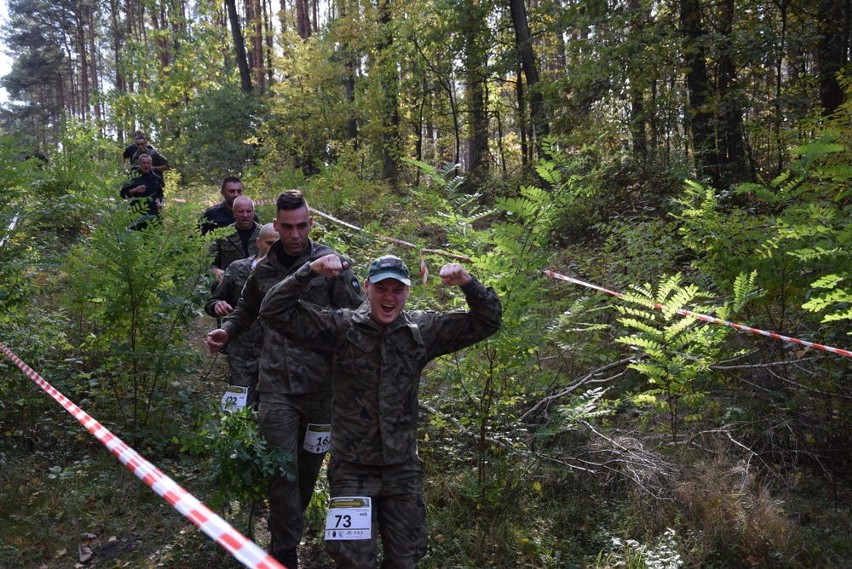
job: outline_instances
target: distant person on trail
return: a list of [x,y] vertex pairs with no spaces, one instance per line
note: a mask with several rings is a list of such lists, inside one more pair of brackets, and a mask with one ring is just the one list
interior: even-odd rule
[[[268,442],[294,457],[294,462],[288,469],[290,476],[275,476],[270,480],[269,495],[270,516],[268,522],[271,535],[270,554],[289,568],[296,569],[298,565],[297,547],[300,542],[304,527],[303,514],[310,501],[323,459],[327,450],[331,422],[330,359],[284,339],[280,332],[269,330],[264,327],[257,392],[259,421],[262,434]],[[280,238],[271,248],[266,258],[259,262],[248,278],[236,309],[224,318],[222,327],[207,333],[207,346],[213,354],[231,339],[247,333],[257,318],[261,303],[268,290],[307,263],[335,252],[327,246],[312,241],[309,237],[313,222],[306,200],[298,190],[287,190],[278,195],[274,225]],[[344,269],[339,278],[327,278],[317,275],[302,292],[302,298],[317,305],[333,308],[353,308],[359,306],[364,298],[360,285],[351,270]]]
[[312,304],[306,294],[318,279],[349,281],[349,273],[339,256],[332,254],[308,262],[268,292],[260,311],[267,335],[283,337],[285,342],[323,354],[332,361],[333,406],[330,461],[327,469],[330,492],[326,545],[338,568],[375,568],[377,564],[377,536],[381,535],[384,555],[382,568],[414,569],[427,550],[426,508],[423,498],[423,464],[417,453],[418,390],[423,368],[434,358],[468,347],[494,334],[501,326],[502,306],[495,292],[477,281],[460,264],[447,264],[439,271],[444,286],[459,286],[470,309],[441,312],[427,310],[405,311],[410,291],[410,272],[402,260],[389,254],[372,261],[364,287],[368,300],[356,309],[332,309]]
[[246,196],[239,196],[234,201],[233,209],[235,221],[231,227],[235,230],[232,234],[215,239],[208,249],[213,258],[211,268],[217,283],[221,281],[226,269],[235,261],[256,255],[258,251],[256,241],[262,225],[255,221],[254,202]]
[[134,144],[126,148],[123,155],[123,159],[125,162],[129,161],[132,170],[138,171],[139,166],[138,162],[140,157],[145,154],[151,156],[152,160],[152,170],[163,176],[164,172],[170,169],[169,161],[155,148],[148,143],[143,131],[137,131],[134,136]]
[[[137,149],[135,142],[136,137],[142,137],[147,139],[145,132],[141,130],[136,130],[133,134],[131,144],[125,147],[122,156],[122,165],[127,165],[135,153]],[[153,146],[149,146],[149,149],[154,150]]]
[[[221,318],[231,313],[238,304],[243,287],[249,275],[256,265],[265,258],[272,244],[277,241],[279,236],[273,224],[269,223],[261,227],[256,243],[258,250],[257,254],[231,263],[224,273],[222,280],[206,301],[205,310],[210,316]],[[227,357],[231,373],[230,385],[248,387],[247,405],[253,405],[258,375],[258,361],[262,345],[262,330],[259,321],[255,321],[247,332],[236,336],[229,344]]]
[[141,217],[137,219],[131,227],[134,231],[146,228],[149,223],[159,219],[164,202],[163,181],[161,176],[152,170],[152,158],[148,155],[144,154],[139,157],[139,170],[138,175],[125,182],[121,187],[120,196],[131,201],[132,207],[140,211]]
[[[233,207],[234,200],[244,193],[244,187],[240,178],[235,176],[231,176],[224,178],[221,187],[220,192],[223,198],[222,202],[209,208],[204,212],[200,221],[200,226],[201,234],[204,235],[213,230],[231,225],[235,222]],[[256,215],[254,221],[260,222]]]

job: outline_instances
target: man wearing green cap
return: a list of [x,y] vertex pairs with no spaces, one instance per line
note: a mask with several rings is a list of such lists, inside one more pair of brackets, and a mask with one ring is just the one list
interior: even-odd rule
[[494,291],[477,281],[459,263],[446,264],[439,273],[444,286],[460,286],[470,309],[445,312],[404,310],[411,284],[408,268],[400,258],[388,255],[372,261],[364,287],[368,300],[356,309],[327,309],[299,300],[303,290],[317,277],[335,278],[344,273],[346,264],[336,255],[328,255],[307,263],[269,291],[259,311],[265,324],[293,342],[332,357],[333,399],[332,426],[332,451],[328,474],[331,497],[326,528],[327,547],[340,568],[374,568],[377,561],[377,530],[381,534],[384,552],[383,567],[413,569],[426,552],[426,512],[423,497],[423,465],[417,454],[416,435],[418,409],[417,395],[422,371],[430,360],[474,344],[497,332],[501,324],[502,305]]

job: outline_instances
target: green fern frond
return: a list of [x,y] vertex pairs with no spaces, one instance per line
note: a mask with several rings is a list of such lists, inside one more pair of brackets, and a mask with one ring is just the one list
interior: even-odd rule
[[659,329],[646,322],[632,318],[620,318],[619,322],[626,327],[634,329],[647,334],[652,337],[658,337],[661,341],[664,336]]
[[664,354],[661,344],[649,338],[645,338],[640,336],[623,336],[616,339],[616,342],[622,343],[642,349],[647,354],[654,359],[662,358]]
[[634,316],[652,321],[657,320],[658,312],[651,307],[647,309],[642,309],[626,306],[617,305],[615,308],[619,313]]
[[656,301],[660,303],[667,303],[670,295],[672,292],[680,287],[680,282],[682,279],[682,275],[678,273],[667,278],[661,283],[658,286],[656,297]]
[[755,283],[757,276],[757,271],[753,270],[748,275],[742,272],[738,274],[734,281],[733,288],[733,309],[737,311],[741,310],[750,299],[754,296],[756,288]]
[[649,290],[643,289],[635,285],[630,285],[631,290],[626,292],[620,297],[622,301],[644,307],[653,310],[656,308],[656,301],[654,300],[653,295]]
[[698,289],[693,284],[688,286],[674,290],[670,297],[665,300],[661,310],[667,319],[670,319],[676,315],[679,310],[683,310],[686,306],[694,300],[698,294]]
[[680,318],[664,328],[663,333],[664,338],[668,341],[673,340],[679,336],[683,335],[685,331],[695,324],[696,319],[692,317],[687,317],[685,316]]

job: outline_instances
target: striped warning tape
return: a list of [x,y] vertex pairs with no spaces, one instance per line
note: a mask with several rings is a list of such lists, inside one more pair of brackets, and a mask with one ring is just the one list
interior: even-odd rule
[[[707,322],[726,326],[736,329],[808,347],[818,349],[846,357],[852,357],[852,351],[842,349],[811,342],[756,328],[683,309],[676,312],[684,316],[689,316]],[[549,270],[541,270],[542,273],[555,279],[567,281],[617,297],[623,297],[622,293],[611,290]],[[420,248],[420,269],[422,280],[425,284],[428,276],[428,271],[423,255],[427,253],[432,253],[455,259],[469,262],[471,258],[441,250]],[[364,229],[310,207],[312,212],[331,221],[360,232],[366,232]],[[378,235],[379,238],[414,249],[419,249],[415,244],[395,238]],[[262,199],[254,203],[274,203],[274,200]]]
[[[437,249],[421,248],[414,244],[400,239],[382,235],[377,235],[377,238],[397,244],[412,249],[418,249],[420,254],[420,271],[422,284],[426,284],[428,280],[428,268],[424,256],[426,254],[437,254],[446,257],[469,262],[470,258],[466,256],[453,253]],[[369,232],[362,228],[323,212],[312,207],[309,207],[310,212],[328,220],[358,232],[365,233]],[[254,201],[255,205],[264,205],[275,203],[276,199],[266,198],[261,198]]]
[[[689,316],[710,323],[724,325],[738,330],[769,337],[775,339],[825,351],[847,357],[852,357],[852,351],[824,345],[807,341],[752,327],[680,308],[677,313],[684,316]],[[609,295],[621,298],[623,294],[581,280],[548,270],[541,270],[542,273],[552,278],[569,282],[599,291]],[[663,307],[658,304],[655,308],[659,309]]]
[[258,569],[287,569],[266,552],[231,526],[223,519],[185,490],[88,414],[67,398],[21,360],[4,344],[0,342],[0,350],[32,380],[73,416],[94,436],[123,464],[156,493],[210,537],[218,543],[246,567]]

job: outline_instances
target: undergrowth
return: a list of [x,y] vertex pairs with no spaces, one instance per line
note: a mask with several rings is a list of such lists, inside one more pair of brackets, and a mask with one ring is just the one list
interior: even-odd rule
[[[497,289],[505,305],[504,328],[485,342],[428,366],[421,386],[420,447],[424,462],[430,545],[421,567],[569,568],[574,567],[844,567],[850,564],[849,459],[848,361],[715,329],[679,314],[685,308],[764,325],[786,323],[808,337],[840,333],[847,309],[837,299],[849,268],[801,245],[819,210],[801,203],[821,180],[797,169],[795,194],[755,208],[761,215],[729,215],[726,195],[690,182],[679,201],[662,200],[649,217],[626,211],[609,224],[600,205],[600,173],[555,150],[537,172],[546,187],[524,186],[514,194],[465,194],[451,171],[425,167],[424,185],[402,196],[366,179],[350,184],[346,171],[331,167],[305,183],[312,206],[363,226],[359,232],[317,216],[314,236],[353,257],[359,277],[370,259],[386,251],[401,255],[413,269],[423,259],[433,279],[412,289],[411,308],[462,308],[462,295],[437,285],[434,276],[450,249],[481,281]],[[33,215],[8,235],[21,252],[0,247],[0,337],[58,387],[201,500],[217,504],[235,527],[262,530],[249,515],[263,494],[264,477],[276,467],[247,417],[217,418],[210,412],[223,388],[227,364],[204,353],[203,334],[214,322],[199,312],[205,260],[194,230],[202,199],[216,198],[216,189],[184,184],[174,191],[189,203],[170,206],[166,232],[148,235],[124,232],[121,204],[108,199],[115,176],[70,180],[57,174],[15,170],[13,198]],[[96,553],[87,566],[203,568],[235,566],[236,562],[122,467],[72,419],[7,361],[0,362],[0,567],[72,567],[84,542]],[[319,535],[324,521],[324,481],[309,510],[304,555],[307,569],[329,567]],[[576,274],[629,292],[622,300],[544,277],[543,267]],[[594,212],[580,223],[605,238],[600,248],[589,239],[557,250],[554,239],[580,212]],[[791,190],[783,178],[762,188],[741,188],[741,196],[757,202]],[[825,243],[845,240],[849,225],[834,216],[832,225],[819,225]],[[300,175],[247,175],[261,196],[261,184],[302,183]],[[37,241],[63,204],[71,208],[44,241]],[[28,196],[22,189],[40,176],[45,195]],[[807,274],[790,273],[791,257],[808,261]],[[772,238],[758,248],[762,223],[772,227]],[[757,255],[731,263],[729,256],[759,250]],[[0,204],[6,223],[19,210]],[[820,302],[801,307],[805,295]],[[803,149],[815,161],[822,153]]]

